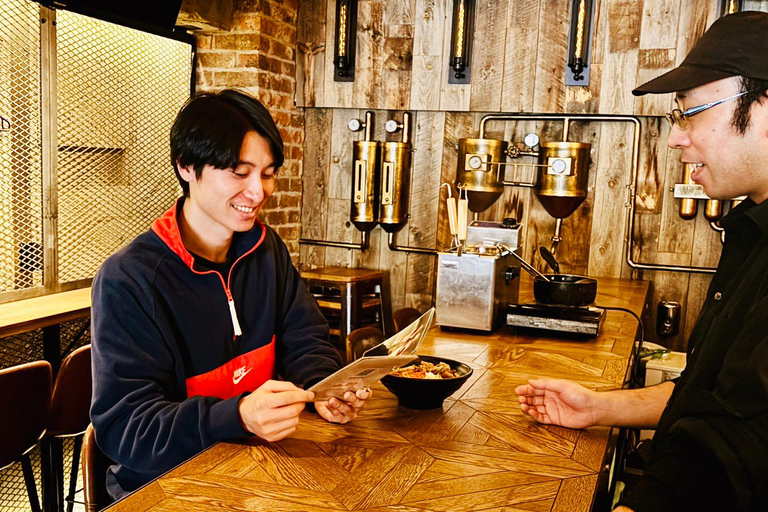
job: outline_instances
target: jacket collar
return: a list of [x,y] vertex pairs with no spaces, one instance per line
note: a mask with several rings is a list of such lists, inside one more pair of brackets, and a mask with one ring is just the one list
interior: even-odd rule
[[[168,246],[171,251],[180,257],[187,267],[193,269],[194,258],[184,245],[180,233],[178,221],[178,217],[181,213],[185,198],[181,196],[172,207],[152,223],[151,230]],[[232,242],[235,248],[235,256],[239,257],[256,249],[264,239],[266,234],[266,227],[257,219],[252,230],[244,233],[235,233]]]

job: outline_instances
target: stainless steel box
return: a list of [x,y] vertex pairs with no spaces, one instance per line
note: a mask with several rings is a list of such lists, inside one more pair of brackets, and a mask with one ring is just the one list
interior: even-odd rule
[[487,331],[493,331],[504,319],[504,311],[509,302],[517,302],[520,282],[520,264],[513,256],[474,254],[438,253],[438,264],[436,300],[436,323],[441,326],[463,328]]

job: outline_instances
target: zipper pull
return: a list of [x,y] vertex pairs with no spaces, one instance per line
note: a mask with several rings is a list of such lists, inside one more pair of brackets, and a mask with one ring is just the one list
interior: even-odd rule
[[230,313],[234,330],[235,337],[242,335],[242,331],[238,320],[236,311],[233,297],[232,297],[230,292],[227,289],[228,306],[229,304]]

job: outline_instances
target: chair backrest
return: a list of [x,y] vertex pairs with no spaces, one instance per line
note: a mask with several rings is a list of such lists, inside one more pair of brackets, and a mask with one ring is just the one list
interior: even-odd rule
[[398,332],[409,325],[417,319],[422,315],[418,310],[414,308],[407,307],[396,310],[393,314],[393,319],[395,327],[395,331]]
[[72,352],[63,360],[55,381],[51,402],[51,416],[46,435],[52,437],[62,437],[78,435],[84,432],[90,422],[89,412],[92,392],[91,369],[91,345],[85,345]]
[[43,436],[50,416],[52,369],[47,361],[36,361],[0,370],[0,432],[0,469],[9,465],[31,450]]
[[107,469],[115,463],[105,455],[97,445],[95,434],[92,424],[88,424],[83,438],[82,451],[82,461],[83,493],[86,512],[96,512],[111,504],[113,500],[108,493],[106,485]]
[[379,344],[385,340],[385,336],[380,329],[373,327],[363,327],[353,330],[348,336],[348,342],[352,347],[354,358],[356,359],[360,358],[365,351]]

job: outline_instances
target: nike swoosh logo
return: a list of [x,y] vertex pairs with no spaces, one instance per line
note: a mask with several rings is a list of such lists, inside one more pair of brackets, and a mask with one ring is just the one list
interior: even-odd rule
[[233,384],[236,385],[253,369],[251,368],[244,372],[239,376],[235,377],[234,375],[233,377]]

